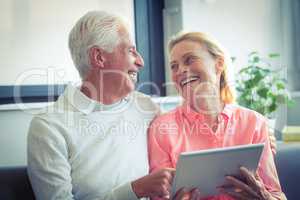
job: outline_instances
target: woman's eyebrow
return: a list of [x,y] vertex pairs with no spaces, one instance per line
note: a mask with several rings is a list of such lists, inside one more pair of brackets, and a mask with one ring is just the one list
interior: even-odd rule
[[[187,57],[192,55],[193,56],[200,56],[200,55],[196,53],[198,52],[193,51],[189,51],[191,52],[188,52],[182,55],[180,59],[185,59]],[[172,60],[171,59],[170,64],[176,63],[178,61],[174,60]]]
[[200,55],[196,53],[198,52],[191,51],[193,52],[188,52],[183,55],[182,58],[184,58],[184,59],[189,56],[200,56]]

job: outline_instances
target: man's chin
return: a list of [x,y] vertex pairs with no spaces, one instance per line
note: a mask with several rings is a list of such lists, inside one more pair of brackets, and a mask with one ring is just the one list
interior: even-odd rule
[[123,86],[121,87],[126,87],[128,92],[129,93],[135,90],[135,82],[131,79],[127,79],[126,84]]

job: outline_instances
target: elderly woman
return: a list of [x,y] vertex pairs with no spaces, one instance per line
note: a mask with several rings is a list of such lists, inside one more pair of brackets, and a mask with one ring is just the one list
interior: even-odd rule
[[[170,64],[173,80],[179,93],[184,99],[183,104],[172,111],[158,117],[154,120],[149,129],[149,148],[150,170],[152,172],[162,168],[175,168],[180,153],[182,152],[239,145],[259,143],[265,143],[265,147],[256,173],[252,173],[244,167],[240,167],[240,175],[244,178],[238,179],[233,176],[227,176],[223,178],[226,185],[220,187],[220,194],[213,197],[208,197],[208,199],[264,199],[268,200],[275,199],[286,199],[281,189],[276,170],[270,145],[268,134],[267,121],[263,116],[256,112],[233,104],[234,100],[234,95],[228,84],[226,69],[228,62],[228,57],[223,49],[216,41],[206,34],[198,32],[191,32],[189,33],[181,34],[172,39],[169,44]],[[192,192],[193,195],[197,196],[197,192]],[[199,190],[201,194],[201,188]]]

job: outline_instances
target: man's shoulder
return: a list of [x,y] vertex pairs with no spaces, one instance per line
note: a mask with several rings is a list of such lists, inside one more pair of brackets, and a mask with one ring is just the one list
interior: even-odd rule
[[158,104],[155,103],[149,95],[136,91],[135,91],[130,95],[131,97],[131,102],[132,100],[135,106],[136,106],[138,110],[147,112],[157,114],[160,112],[160,108],[159,108]]
[[34,116],[32,120],[33,121],[43,121],[48,123],[52,123],[56,121],[60,121],[60,119],[64,119],[64,116],[68,115],[69,117],[74,114],[75,114],[76,111],[74,107],[68,101],[66,97],[62,94],[54,103],[43,108],[38,111]]
[[151,98],[151,96],[141,92],[137,91],[134,91],[131,93],[131,97],[138,99],[136,100],[146,101],[146,102],[150,101],[154,103]]
[[49,137],[58,136],[60,137],[71,130],[69,129],[76,125],[76,117],[78,112],[74,112],[74,110],[69,108],[70,105],[65,104],[64,106],[61,101],[63,99],[59,99],[51,105],[47,106],[42,109],[37,113],[34,115],[30,123],[28,134],[29,139],[30,138],[41,137],[45,137],[45,139]]

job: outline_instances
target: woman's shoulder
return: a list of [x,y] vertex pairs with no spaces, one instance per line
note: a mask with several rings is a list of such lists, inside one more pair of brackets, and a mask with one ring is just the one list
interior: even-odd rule
[[165,112],[163,112],[157,115],[153,121],[152,123],[172,123],[176,122],[176,116],[177,116],[179,111],[179,107],[177,107],[169,111]]
[[267,119],[264,116],[256,111],[250,109],[236,104],[227,104],[225,108],[226,111],[226,109],[230,111],[237,120],[237,118],[239,119],[252,120],[250,119],[255,120],[264,121]]
[[[178,112],[179,108],[175,108],[175,109],[169,111],[161,114],[159,115],[151,122],[149,130],[149,138],[156,138],[156,140],[161,144],[165,144],[163,145],[167,146],[172,143],[172,141],[177,139],[180,134],[180,126],[177,119]],[[167,148],[171,148],[170,146]]]

